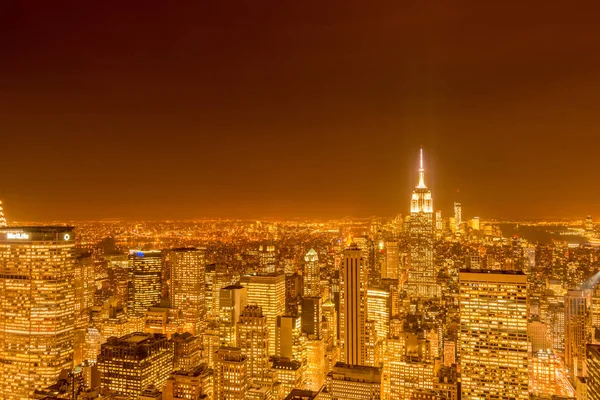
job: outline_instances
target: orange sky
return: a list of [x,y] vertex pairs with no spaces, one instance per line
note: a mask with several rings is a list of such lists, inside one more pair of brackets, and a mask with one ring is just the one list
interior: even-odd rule
[[31,1],[8,5],[0,17],[4,32],[0,37],[0,125],[1,145],[0,192],[9,220],[89,219],[119,217],[159,219],[213,217],[331,217],[406,214],[416,175],[418,147],[425,147],[427,182],[434,192],[434,207],[450,213],[453,200],[461,200],[466,217],[578,217],[589,213],[600,215],[598,107],[600,103],[600,31],[597,27],[598,3],[508,2],[501,6],[479,1],[439,2],[390,1],[386,2],[320,2],[240,1],[234,9],[219,2],[164,3],[87,2],[72,6]]

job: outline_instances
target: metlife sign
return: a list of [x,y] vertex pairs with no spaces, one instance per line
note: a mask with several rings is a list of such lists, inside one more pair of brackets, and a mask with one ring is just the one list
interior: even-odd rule
[[28,233],[24,232],[6,232],[6,239],[26,240],[28,240],[30,237]]

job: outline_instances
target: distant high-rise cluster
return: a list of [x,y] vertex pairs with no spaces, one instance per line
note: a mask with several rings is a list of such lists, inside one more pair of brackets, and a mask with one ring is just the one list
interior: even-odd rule
[[591,215],[577,221],[496,221],[467,215],[475,207],[457,202],[435,204],[445,211],[434,210],[432,193],[425,183],[424,149],[420,149],[417,181],[405,215],[334,220],[248,221],[236,220],[83,222],[75,226],[6,226],[0,203],[0,399],[147,400],[380,400],[533,399],[600,399],[600,243]]

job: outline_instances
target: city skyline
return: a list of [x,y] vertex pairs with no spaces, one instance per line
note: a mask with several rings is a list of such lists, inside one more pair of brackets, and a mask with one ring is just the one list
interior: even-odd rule
[[12,3],[3,8],[0,116],[2,163],[0,170],[0,400],[600,400],[600,199],[596,105],[600,103],[600,33],[595,10],[549,3],[349,2],[165,2]]
[[[402,210],[393,215],[349,215],[330,217],[331,218],[303,216],[273,217],[240,216],[222,215],[191,218],[190,217],[176,218],[161,217],[157,218],[137,218],[137,220],[144,221],[164,221],[173,220],[177,221],[196,220],[226,219],[253,220],[292,220],[294,219],[333,220],[345,218],[358,218],[387,217],[399,215],[410,215],[410,212]],[[586,218],[590,218],[591,214],[587,214],[567,216],[523,217],[519,218],[513,217],[483,216],[486,220],[511,221],[523,221],[566,220],[577,221],[582,220]],[[461,224],[461,202],[455,201],[448,205],[446,204],[440,207],[438,203],[431,209],[438,213],[442,212],[443,215],[454,215],[454,219],[457,229]],[[424,184],[424,173],[425,169],[424,158],[424,151],[423,146],[420,146],[418,162],[418,168],[415,169],[415,174],[419,177],[414,180],[413,184],[417,189],[424,188],[430,192],[429,186]],[[78,221],[111,220],[136,220],[136,218],[129,216],[123,217],[83,218]],[[55,219],[43,220],[17,220],[20,222],[55,222],[60,221]],[[5,224],[6,220],[0,200],[0,225]],[[408,207],[412,209],[414,207],[412,203],[414,199],[406,201]],[[481,218],[478,214],[467,215],[470,218]],[[462,198],[458,190],[454,198]],[[67,219],[66,222],[75,222],[79,220]],[[429,168],[428,171],[428,178],[431,174]]]
[[[599,171],[594,155],[598,142],[595,113],[600,84],[599,34],[592,13],[551,4],[492,5],[475,2],[463,7],[392,2],[346,5],[335,1],[327,7],[309,4],[242,5],[235,11],[218,4],[177,5],[149,4],[142,8],[124,3],[115,8],[99,4],[55,5],[13,3],[4,9],[6,34],[0,39],[5,57],[0,69],[0,81],[5,89],[0,99],[5,168],[0,169],[1,195],[13,220],[84,220],[105,218],[182,219],[219,217],[250,218],[337,218],[348,216],[394,215],[405,209],[405,190],[414,187],[415,150],[422,144],[428,155],[431,187],[444,213],[451,212],[452,203],[459,200],[472,215],[500,218],[572,217],[600,213],[598,186],[592,184]],[[363,190],[343,197],[345,175],[350,173]],[[344,154],[358,154],[363,162],[351,171],[340,160]],[[56,179],[55,171],[69,172]]]

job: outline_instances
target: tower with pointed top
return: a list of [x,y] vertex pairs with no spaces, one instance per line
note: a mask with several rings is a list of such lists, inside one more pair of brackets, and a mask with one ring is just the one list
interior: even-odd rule
[[303,291],[303,297],[316,297],[320,296],[320,274],[318,261],[319,261],[317,252],[311,248],[306,254],[304,258],[305,262],[304,274]]
[[435,237],[433,219],[433,203],[431,191],[425,184],[424,174],[423,153],[422,147],[420,153],[419,178],[418,184],[413,191],[411,201],[410,228],[409,236],[410,238],[410,268],[408,272],[407,290],[409,294],[418,297],[433,297],[438,296],[439,292],[438,286],[436,282],[436,274],[434,266],[434,239]]

